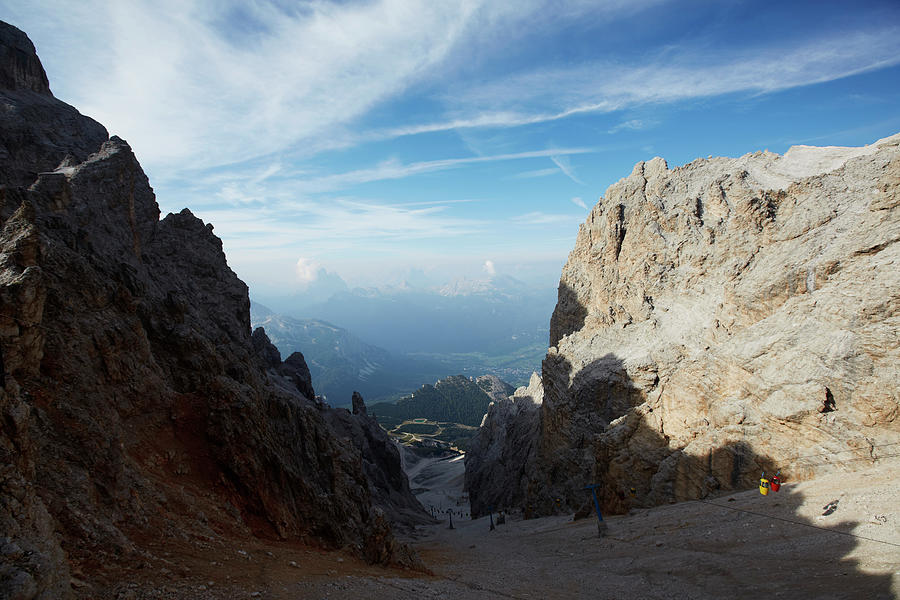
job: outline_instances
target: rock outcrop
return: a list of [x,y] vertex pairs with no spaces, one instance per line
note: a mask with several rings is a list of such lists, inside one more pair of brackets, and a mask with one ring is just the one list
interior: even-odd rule
[[[298,391],[306,398],[315,400],[315,404],[337,438],[358,451],[367,480],[373,504],[392,526],[410,529],[418,525],[433,521],[411,492],[408,479],[403,469],[399,451],[396,444],[374,418],[369,416],[362,396],[357,391],[352,394],[352,413],[344,408],[334,408],[324,403],[314,390],[309,369],[301,352],[295,352],[282,362],[278,351],[270,341],[264,329],[257,327],[252,336],[253,347],[267,368],[267,375],[273,384],[292,393]],[[419,565],[418,559],[400,545],[388,540],[389,546],[385,548],[386,556],[394,554],[405,563]]]
[[21,31],[0,22],[0,366],[0,597],[61,599],[70,593],[69,567],[87,574],[106,564],[149,556],[149,541],[177,539],[201,544],[221,536],[258,534],[304,540],[331,548],[349,547],[373,561],[391,561],[397,546],[384,515],[374,507],[359,448],[335,436],[321,405],[315,402],[303,356],[282,361],[261,331],[251,337],[248,290],[227,265],[219,238],[187,210],[161,219],[152,188],[127,144],[52,96],[32,45]]
[[504,400],[511,395],[515,390],[512,386],[494,375],[483,375],[476,377],[475,382],[488,396],[493,401],[497,401]]
[[0,186],[29,186],[35,181],[38,172],[51,172],[67,160],[73,164],[83,162],[90,154],[96,152],[109,137],[105,128],[94,120],[83,116],[74,108],[58,101],[52,96],[46,75],[31,42],[23,32],[11,26],[2,26],[0,30],[0,97],[6,109],[0,112],[0,129],[4,133],[0,139]]
[[469,493],[471,513],[475,517],[485,514],[492,507],[501,510],[508,507],[525,506],[534,458],[534,447],[539,433],[540,409],[543,399],[543,390],[539,375],[533,373],[528,386],[519,388],[510,396],[492,401],[476,435],[470,444],[465,457],[465,488]]
[[359,393],[354,392],[352,399],[352,412],[344,408],[332,408],[326,414],[326,418],[339,437],[345,438],[346,443],[354,445],[361,454],[364,471],[369,482],[373,503],[384,512],[389,521],[394,525],[407,529],[433,521],[411,491],[409,481],[402,467],[400,450],[384,429],[380,427],[375,417],[368,415],[363,398]]
[[[611,186],[582,226],[561,277],[558,303],[551,320],[550,348],[542,367],[543,401],[536,420],[527,410],[520,425],[497,404],[485,419],[483,454],[470,453],[468,478],[473,505],[483,496],[496,501],[497,492],[485,483],[491,470],[512,472],[505,498],[536,515],[583,507],[590,498],[583,486],[600,482],[606,510],[702,497],[720,490],[752,486],[762,470],[780,469],[788,479],[804,479],[827,471],[865,467],[897,446],[900,422],[900,134],[861,148],[792,147],[784,156],[762,151],[735,159],[713,158],[670,169],[661,157],[636,165],[630,176]],[[508,430],[539,429],[532,446],[520,441],[522,453],[494,447]]]

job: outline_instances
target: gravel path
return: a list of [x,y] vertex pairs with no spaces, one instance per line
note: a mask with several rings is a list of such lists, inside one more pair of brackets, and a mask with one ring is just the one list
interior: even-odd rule
[[[343,577],[341,589],[323,587],[318,590],[332,598],[435,598],[458,599],[618,598],[677,599],[702,598],[748,598],[887,599],[900,597],[900,460],[890,459],[866,471],[828,476],[814,481],[786,485],[765,497],[753,490],[699,502],[685,502],[607,519],[607,536],[598,539],[595,519],[572,522],[570,517],[555,517],[526,521],[514,518],[490,532],[488,518],[454,522],[454,531],[443,525],[431,527],[413,544],[436,574],[434,578]],[[836,509],[826,516],[826,507],[836,504]]]
[[[569,516],[523,520],[514,515],[490,532],[488,518],[473,520],[455,518],[453,531],[445,523],[418,529],[414,538],[408,540],[435,574],[431,576],[368,566],[348,554],[319,551],[303,546],[257,540],[234,547],[224,540],[217,548],[195,549],[170,546],[153,550],[161,562],[117,574],[105,590],[96,584],[76,589],[78,597],[128,600],[192,598],[198,600],[251,599],[295,600],[318,599],[447,599],[672,599],[743,598],[900,599],[900,458],[889,458],[866,470],[783,486],[765,497],[752,490],[711,499],[632,511],[628,516],[607,517],[607,534],[599,539],[595,518],[573,522]],[[449,498],[458,493],[457,463],[430,464],[429,482],[447,482]],[[435,472],[434,464],[445,464],[447,477]]]

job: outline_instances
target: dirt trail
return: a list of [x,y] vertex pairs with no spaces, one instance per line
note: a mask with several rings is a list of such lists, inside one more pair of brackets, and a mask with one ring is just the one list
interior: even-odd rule
[[421,528],[410,542],[433,571],[433,576],[367,566],[347,555],[282,544],[257,542],[220,550],[218,560],[209,550],[190,553],[174,551],[169,562],[179,565],[160,577],[158,568],[129,584],[124,579],[109,589],[111,598],[268,598],[281,600],[314,598],[443,599],[645,598],[649,599],[750,598],[883,599],[900,597],[900,458],[880,460],[877,466],[853,474],[838,474],[796,484],[789,482],[765,497],[752,490],[711,499],[632,511],[630,515],[607,517],[608,535],[598,539],[595,518],[573,522],[568,515],[526,521],[514,516],[490,532],[488,518],[475,520],[455,519],[453,531],[443,524]]
[[[839,474],[797,484],[788,484],[764,497],[754,490],[707,500],[634,511],[628,516],[608,517],[608,536],[598,539],[595,519],[572,522],[569,516],[526,521],[514,519],[490,532],[487,518],[456,524],[454,531],[439,525],[415,545],[438,576],[432,581],[392,580],[393,591],[382,590],[371,584],[365,589],[369,597],[484,598],[754,598],[767,597],[802,598],[900,598],[900,459],[880,460],[878,466],[852,474]],[[836,509],[828,515],[822,514],[836,502]],[[400,587],[406,595],[396,595]]]
[[463,491],[465,473],[464,454],[454,456],[435,458],[423,458],[406,469],[411,488],[419,501],[430,513],[433,507],[435,514],[446,516],[446,510],[453,510],[455,520],[462,513],[467,513],[469,509],[467,496]]

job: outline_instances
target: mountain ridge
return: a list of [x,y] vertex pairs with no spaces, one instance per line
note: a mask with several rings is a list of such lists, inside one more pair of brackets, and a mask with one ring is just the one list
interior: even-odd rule
[[251,323],[254,327],[264,326],[272,341],[285,356],[301,350],[308,363],[317,390],[326,397],[330,404],[338,406],[349,405],[353,391],[358,391],[374,402],[397,399],[412,392],[426,383],[430,383],[454,373],[464,372],[469,375],[492,373],[519,384],[538,364],[546,341],[530,342],[524,340],[507,354],[493,355],[481,353],[406,353],[396,354],[378,346],[366,343],[351,331],[322,319],[301,319],[275,313],[266,306],[253,301],[251,305]]
[[450,422],[473,426],[479,425],[490,403],[511,394],[514,390],[511,386],[493,375],[484,375],[473,379],[462,375],[454,375],[439,380],[434,385],[426,384],[411,394],[393,403],[375,403],[368,408],[373,414],[400,420],[423,418],[436,421]]

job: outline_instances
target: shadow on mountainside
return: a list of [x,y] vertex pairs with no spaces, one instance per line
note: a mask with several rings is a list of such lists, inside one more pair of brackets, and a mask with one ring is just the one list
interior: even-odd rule
[[[544,401],[540,408],[534,456],[512,462],[509,451],[492,467],[498,480],[515,482],[510,489],[494,489],[485,494],[471,490],[474,517],[478,506],[489,504],[498,510],[519,511],[527,518],[576,511],[576,518],[595,518],[591,492],[584,487],[596,483],[600,507],[606,515],[624,514],[630,511],[697,499],[708,504],[700,513],[710,520],[726,522],[707,532],[707,522],[687,519],[660,526],[654,533],[665,535],[664,542],[634,538],[626,532],[609,532],[610,553],[615,553],[615,544],[648,545],[660,559],[640,575],[653,590],[678,579],[677,588],[707,597],[792,594],[796,597],[837,598],[893,598],[891,575],[867,573],[860,568],[859,541],[851,532],[862,522],[841,518],[839,502],[836,514],[821,515],[844,490],[833,490],[834,498],[809,498],[791,488],[791,464],[780,464],[751,446],[752,439],[721,431],[721,443],[698,454],[671,446],[658,411],[646,396],[658,383],[654,373],[634,371],[639,383],[630,376],[622,359],[611,352],[585,365],[570,379],[572,364],[559,354],[550,354],[544,361]],[[770,476],[780,469],[789,484],[765,495],[736,493],[757,488],[763,471]]]
[[558,287],[558,297],[557,304],[551,316],[549,346],[557,346],[560,339],[582,328],[587,316],[587,309],[579,300],[575,291],[565,283],[561,281]]
[[[799,598],[854,598],[893,599],[891,573],[879,574],[863,571],[862,564],[865,554],[857,555],[861,541],[851,535],[860,522],[833,514],[812,519],[810,513],[823,515],[838,497],[837,493],[825,500],[812,500],[789,484],[764,496],[757,493],[733,495],[713,495],[704,500],[703,518],[722,523],[711,531],[706,520],[692,523],[687,520],[673,525],[673,530],[694,526],[695,531],[681,538],[684,546],[672,548],[694,559],[681,562],[682,572],[678,575],[713,597],[780,595]],[[666,536],[667,541],[677,544],[680,538],[671,531]],[[867,568],[878,562],[870,558],[866,562]],[[736,584],[740,587],[740,594],[733,591]]]

